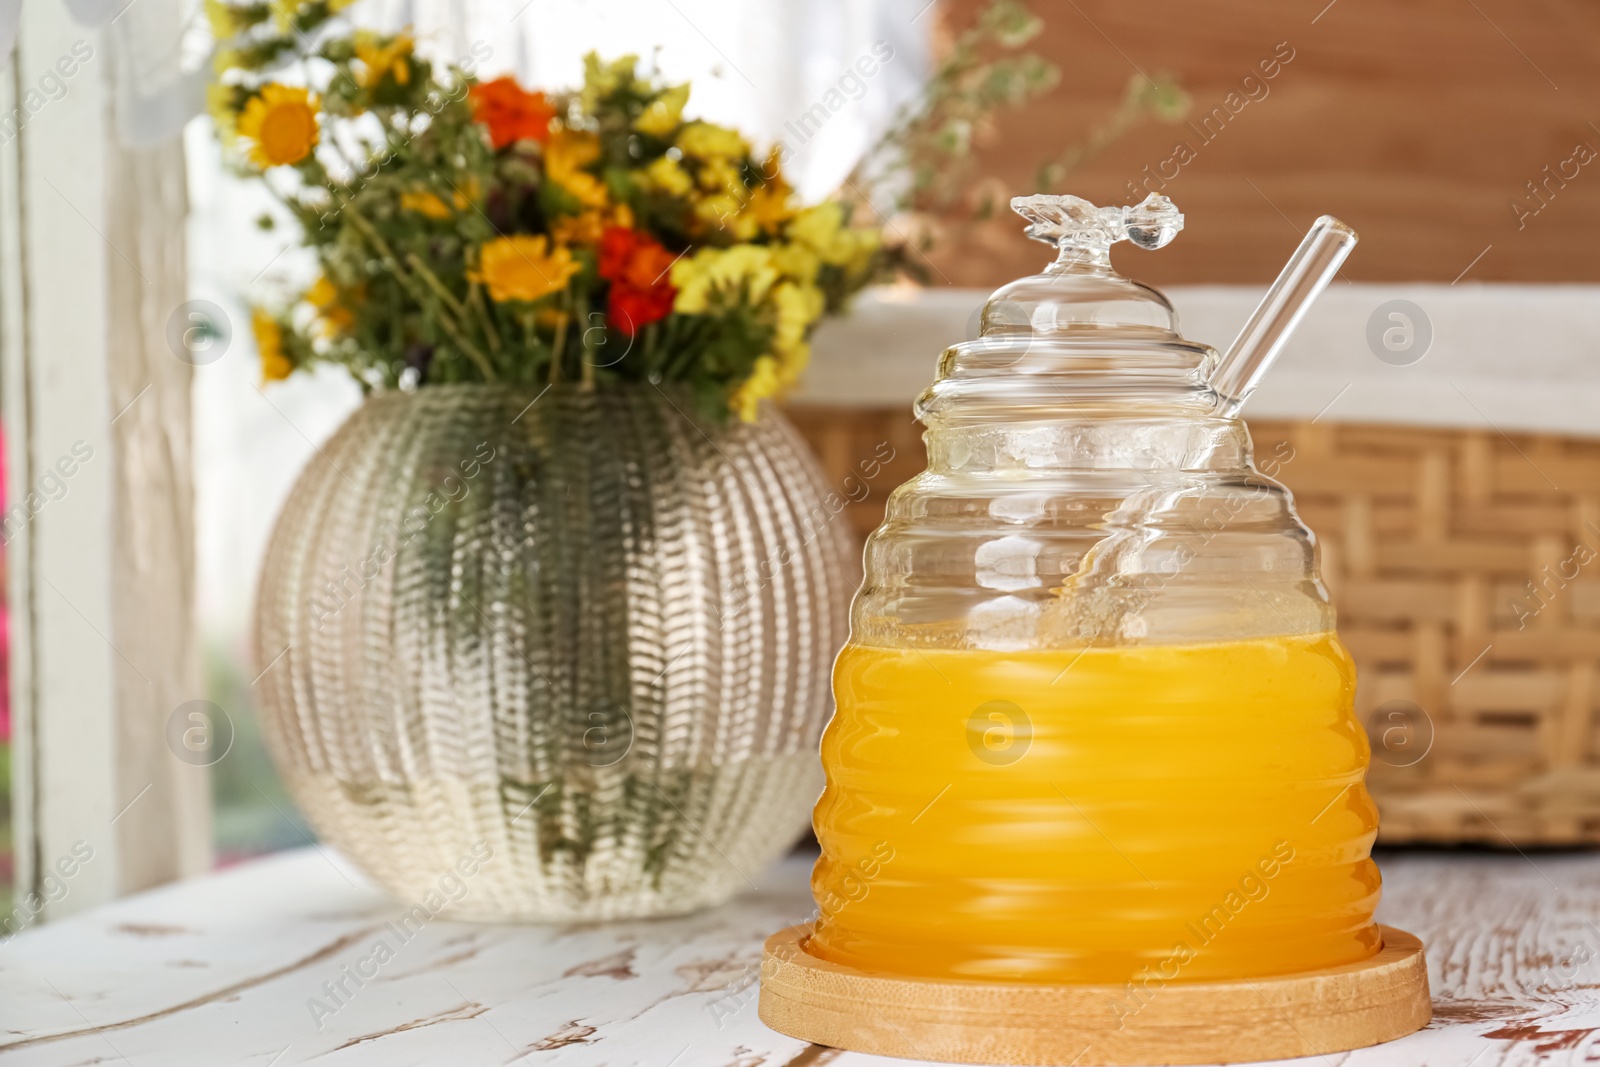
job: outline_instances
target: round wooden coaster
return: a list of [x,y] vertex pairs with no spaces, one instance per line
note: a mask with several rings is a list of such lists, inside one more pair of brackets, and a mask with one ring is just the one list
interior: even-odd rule
[[759,1018],[780,1033],[826,1046],[881,1055],[976,1064],[1047,1065],[1211,1064],[1288,1058],[1350,1050],[1397,1038],[1423,1028],[1432,1016],[1423,944],[1412,934],[1382,926],[1383,949],[1367,961],[1335,968],[1256,980],[1159,984],[1159,978],[1140,986],[1050,986],[921,979],[864,973],[812,957],[805,950],[810,924],[781,930],[765,942],[759,1005]]

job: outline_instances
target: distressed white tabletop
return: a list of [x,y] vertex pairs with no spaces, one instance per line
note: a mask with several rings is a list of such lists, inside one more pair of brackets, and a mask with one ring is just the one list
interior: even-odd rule
[[[493,1064],[746,1067],[887,1065],[904,1062],[836,1052],[782,1037],[760,1024],[755,1006],[760,946],[767,933],[809,917],[808,859],[793,857],[769,871],[757,889],[718,909],[683,919],[615,924],[501,927],[433,920],[405,929],[392,925],[404,910],[329,852],[304,849],[255,861],[209,877],[151,892],[19,935],[0,945],[0,1066],[120,1064],[183,1065],[326,1063],[330,1065]],[[1436,1019],[1426,1031],[1378,1048],[1319,1060],[1340,1067],[1480,1067],[1600,1061],[1600,855],[1393,853],[1380,856],[1387,888],[1379,919],[1419,934],[1427,944]]]

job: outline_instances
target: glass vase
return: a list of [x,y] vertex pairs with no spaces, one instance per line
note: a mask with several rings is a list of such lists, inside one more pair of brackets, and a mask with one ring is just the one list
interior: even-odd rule
[[265,736],[287,786],[319,834],[400,897],[461,918],[552,920],[621,918],[690,912],[739,892],[802,832],[821,785],[816,744],[830,708],[829,666],[845,635],[848,577],[844,521],[814,459],[785,418],[768,407],[755,423],[719,425],[697,417],[688,397],[647,385],[607,388],[456,385],[374,395],[311,460],[289,497],[267,550],[258,600],[256,636]]

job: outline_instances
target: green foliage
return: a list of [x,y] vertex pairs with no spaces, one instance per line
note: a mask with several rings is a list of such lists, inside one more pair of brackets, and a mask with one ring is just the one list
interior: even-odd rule
[[[1021,51],[1039,36],[1044,23],[1019,0],[991,0],[970,26],[956,37],[920,98],[904,109],[891,128],[855,168],[846,185],[864,199],[871,192],[886,192],[893,210],[949,214],[973,193],[975,164],[972,149],[973,135],[1003,109],[1017,107],[1055,88],[1060,79],[1059,67],[1037,53]],[[1086,141],[1040,163],[1036,192],[1058,189],[1064,177],[1144,120],[1178,122],[1187,112],[1189,100],[1173,80],[1161,74],[1148,79],[1136,76],[1117,111],[1091,132]],[[973,216],[984,219],[994,211],[993,198],[980,196],[970,205]]]

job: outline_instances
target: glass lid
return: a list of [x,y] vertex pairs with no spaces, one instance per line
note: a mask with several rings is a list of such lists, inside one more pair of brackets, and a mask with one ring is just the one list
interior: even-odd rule
[[1053,246],[1057,256],[1038,274],[1018,279],[995,291],[982,308],[980,337],[951,346],[943,355],[935,383],[919,399],[917,413],[924,422],[995,418],[1002,407],[1013,417],[1048,419],[1071,407],[1109,402],[1144,405],[1194,416],[1210,414],[1218,405],[1208,380],[1219,359],[1215,348],[1182,338],[1175,309],[1162,292],[1118,274],[1111,263],[1111,246],[1125,239],[1146,250],[1164,247],[1182,230],[1183,216],[1169,199],[1154,193],[1133,206],[1100,208],[1077,196],[1043,194],[1013,198],[1012,207],[1028,221],[1027,236]]
[[1169,199],[1154,193],[1135,206],[1100,208],[1076,196],[1038,195],[1012,198],[1011,206],[1028,221],[1027,236],[1056,248],[1056,259],[1037,275],[1019,279],[996,291],[985,306],[983,335],[1010,333],[1045,335],[1097,332],[1117,328],[1148,331],[1148,336],[1159,339],[1178,339],[1177,317],[1169,301],[1157,290],[1119,275],[1111,265],[1110,246],[1125,239],[1148,251],[1166,246],[1181,230],[1185,219]]

